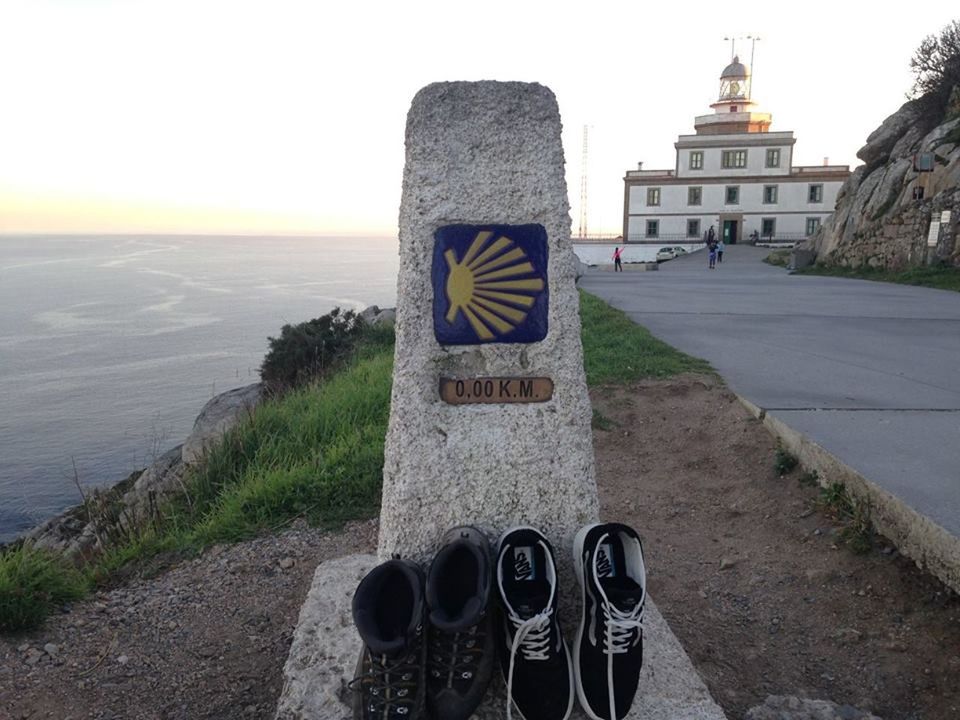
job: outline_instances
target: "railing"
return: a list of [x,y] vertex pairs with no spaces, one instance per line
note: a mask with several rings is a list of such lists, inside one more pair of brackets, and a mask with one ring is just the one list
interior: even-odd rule
[[631,244],[635,243],[654,244],[669,246],[670,245],[676,245],[703,244],[702,236],[690,236],[683,234],[661,234],[657,236],[649,236],[641,234],[628,235],[626,242]]
[[675,173],[675,170],[669,169],[664,169],[660,170],[629,170],[625,173],[627,177],[662,177],[667,178],[674,177]]
[[819,166],[792,166],[791,171],[795,174],[801,175],[804,174],[817,174],[825,172],[834,172],[838,173],[843,172],[849,172],[849,165],[821,165]]
[[622,242],[624,237],[619,233],[590,233],[583,237],[572,235],[571,236],[572,241],[576,243],[589,243],[593,242],[598,243],[615,241]]

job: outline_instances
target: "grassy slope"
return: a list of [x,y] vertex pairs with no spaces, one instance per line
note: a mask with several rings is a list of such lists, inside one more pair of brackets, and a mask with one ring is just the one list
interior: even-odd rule
[[921,286],[954,291],[960,291],[960,268],[944,267],[921,267],[900,271],[866,268],[850,268],[819,266],[814,266],[798,271],[798,274],[805,274],[852,278]]
[[[105,582],[159,552],[195,552],[212,543],[237,541],[280,528],[299,516],[323,525],[376,514],[379,506],[384,441],[389,413],[393,358],[392,334],[374,333],[350,363],[328,379],[262,403],[252,417],[229,433],[200,467],[185,478],[185,492],[164,510],[163,519],[154,527],[111,548],[81,575],[51,556],[22,549],[0,556],[0,631],[36,626],[55,604],[81,595],[91,583]],[[627,383],[646,378],[662,378],[688,371],[708,372],[708,364],[679,352],[652,337],[649,332],[596,297],[581,292],[584,362],[588,384]]]

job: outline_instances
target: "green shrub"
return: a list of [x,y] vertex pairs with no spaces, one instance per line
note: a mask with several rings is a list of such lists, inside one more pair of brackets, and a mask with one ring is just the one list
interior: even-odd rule
[[20,631],[38,627],[56,605],[82,597],[87,589],[86,581],[79,571],[55,554],[22,545],[0,553],[0,632]]
[[338,306],[325,316],[294,325],[283,325],[279,338],[268,337],[269,349],[260,368],[261,379],[272,391],[285,390],[302,385],[317,377],[327,375],[341,365],[353,352],[368,326],[357,314],[349,310],[343,311]]

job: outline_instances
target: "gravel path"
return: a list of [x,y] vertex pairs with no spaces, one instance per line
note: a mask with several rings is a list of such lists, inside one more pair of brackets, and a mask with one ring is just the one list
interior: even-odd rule
[[50,619],[40,631],[0,639],[0,720],[40,719],[161,720],[272,718],[282,681],[282,672],[298,613],[318,562],[350,553],[371,551],[375,547],[376,523],[368,522],[350,524],[340,533],[327,533],[300,525],[282,534],[230,546],[218,546],[151,579],[142,579],[76,604]]

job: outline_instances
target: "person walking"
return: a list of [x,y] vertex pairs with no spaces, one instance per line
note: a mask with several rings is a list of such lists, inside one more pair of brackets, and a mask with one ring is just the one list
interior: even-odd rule
[[705,241],[708,246],[716,243],[716,233],[713,225],[711,225],[706,234]]
[[717,244],[717,262],[722,264],[722,259],[725,247],[724,243],[722,239],[720,239]]
[[621,262],[621,257],[622,251],[619,247],[615,247],[613,257],[615,268],[614,267],[615,272],[619,271],[622,272],[623,270]]

